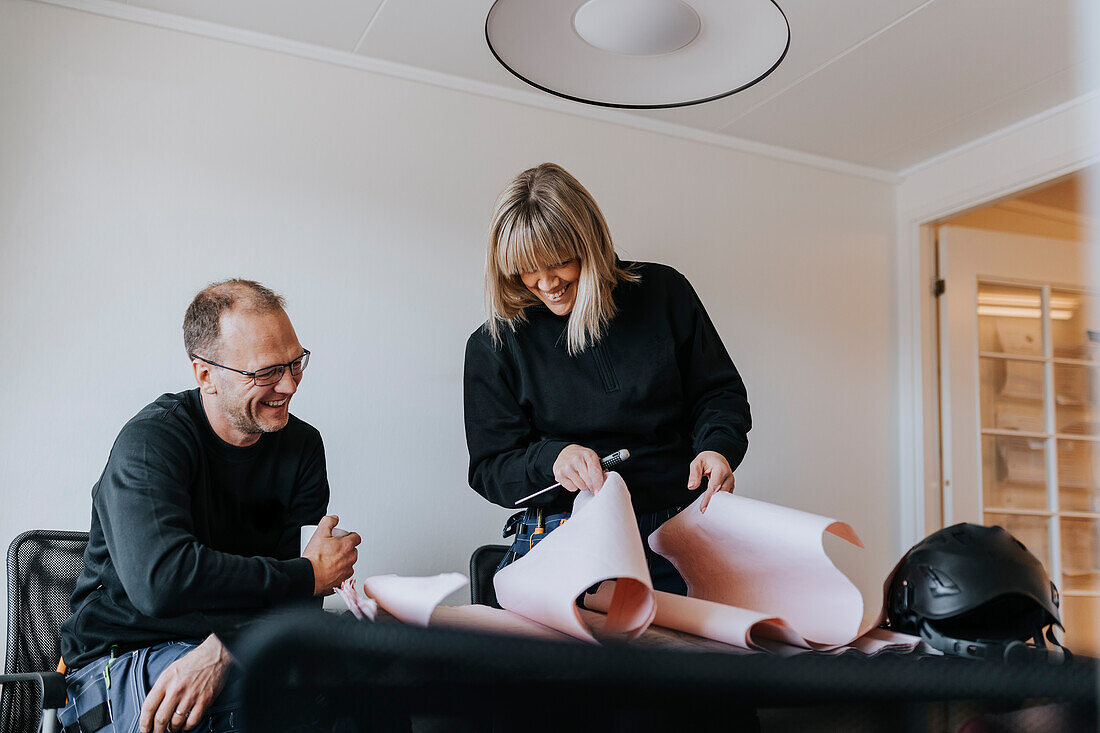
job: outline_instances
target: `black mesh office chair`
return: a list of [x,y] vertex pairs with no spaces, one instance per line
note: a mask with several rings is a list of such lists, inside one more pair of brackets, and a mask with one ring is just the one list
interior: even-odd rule
[[505,545],[485,545],[476,549],[473,553],[470,560],[470,579],[471,603],[500,608],[496,598],[493,583],[494,571],[510,547]]
[[[66,696],[63,676],[55,671],[60,655],[59,632],[61,624],[70,614],[70,598],[83,565],[83,557],[89,536],[87,532],[47,530],[31,530],[18,535],[10,545],[7,558],[8,598],[7,648],[0,703],[0,731],[7,733],[34,733],[40,729],[43,711],[62,707]],[[49,715],[42,729],[56,729],[56,716]]]

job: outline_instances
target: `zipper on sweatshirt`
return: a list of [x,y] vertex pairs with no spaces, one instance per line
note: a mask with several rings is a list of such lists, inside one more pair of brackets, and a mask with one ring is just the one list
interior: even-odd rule
[[620,388],[620,384],[612,364],[602,345],[596,344],[590,347],[596,364],[604,385],[605,391],[608,393],[618,392]]

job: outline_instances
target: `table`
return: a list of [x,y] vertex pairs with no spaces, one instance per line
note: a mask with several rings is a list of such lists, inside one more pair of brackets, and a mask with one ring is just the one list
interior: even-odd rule
[[[247,731],[298,730],[408,730],[409,715],[443,722],[442,730],[611,730],[668,729],[667,716],[692,710],[692,720],[677,718],[681,730],[730,730],[740,711],[755,707],[805,713],[799,730],[812,730],[821,710],[864,711],[861,727],[870,730],[934,730],[935,705],[975,700],[987,709],[1012,709],[1037,699],[1058,702],[1057,710],[1095,721],[1098,678],[1096,660],[1080,659],[1068,666],[983,662],[944,657],[892,656],[869,658],[807,654],[789,657],[658,650],[624,644],[599,646],[384,623],[359,622],[348,616],[305,611],[258,621],[240,641],[240,657],[244,671],[242,713]],[[618,720],[635,721],[623,729]]]

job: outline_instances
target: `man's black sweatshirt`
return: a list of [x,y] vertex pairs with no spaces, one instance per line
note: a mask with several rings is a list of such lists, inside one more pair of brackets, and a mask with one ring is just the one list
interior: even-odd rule
[[214,632],[229,646],[240,627],[267,608],[294,600],[307,601],[313,596],[314,576],[309,560],[299,557],[300,526],[317,523],[326,511],[329,493],[322,439],[316,429],[293,416],[282,430],[263,434],[253,446],[237,447],[224,442],[212,431],[197,389],[186,392],[162,395],[128,422],[116,440],[102,476],[92,490],[92,521],[85,563],[72,598],[73,614],[62,627],[62,654],[70,668],[78,668],[117,647],[119,653],[167,641],[201,639]]
[[[573,357],[567,353],[565,332],[568,317],[555,316],[545,305],[529,305],[515,331],[502,329],[502,343],[496,344],[484,326],[470,336],[466,346],[464,386],[465,424],[470,460],[469,485],[498,506],[513,507],[516,500],[554,483],[553,465],[560,451],[571,443],[589,447],[602,457],[624,448],[630,451],[630,460],[616,469],[625,479],[638,514],[690,503],[699,492],[686,490],[690,463],[701,450],[720,452],[735,469],[745,456],[751,422],[745,386],[694,289],[674,268],[652,263],[622,263],[642,278],[639,283],[620,283],[612,292],[618,310],[599,342]],[[574,495],[559,487],[529,503],[553,510],[569,510]]]

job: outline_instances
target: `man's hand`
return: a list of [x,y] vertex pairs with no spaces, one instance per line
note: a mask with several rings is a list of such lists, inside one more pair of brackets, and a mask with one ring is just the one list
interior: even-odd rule
[[593,494],[597,493],[604,483],[604,472],[600,464],[600,458],[593,450],[576,444],[572,444],[565,447],[559,454],[553,466],[553,474],[556,481],[560,482],[563,487],[572,492],[583,490],[588,491]]
[[322,518],[317,529],[303,551],[302,556],[310,560],[313,567],[315,582],[314,595],[330,595],[333,589],[352,576],[354,565],[357,559],[357,547],[362,541],[359,534],[352,532],[344,536],[334,537],[332,533],[338,522],[338,516],[329,515]]
[[711,498],[717,491],[727,491],[732,493],[734,489],[734,479],[733,472],[724,456],[714,451],[703,451],[697,455],[690,465],[687,488],[694,491],[700,487],[703,475],[708,477],[708,485],[702,500],[700,511],[705,512]]
[[168,666],[155,682],[144,702],[140,711],[139,726],[142,733],[175,733],[196,727],[212,702],[216,699],[224,684],[227,669],[232,660],[228,652],[216,636],[211,635],[200,645]]

